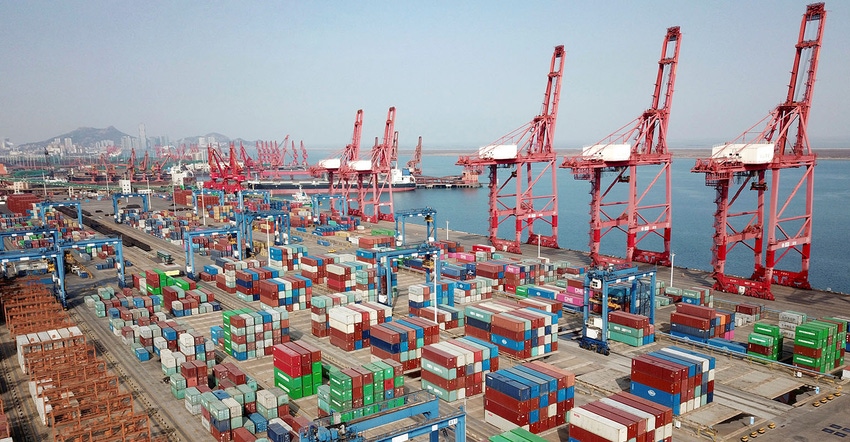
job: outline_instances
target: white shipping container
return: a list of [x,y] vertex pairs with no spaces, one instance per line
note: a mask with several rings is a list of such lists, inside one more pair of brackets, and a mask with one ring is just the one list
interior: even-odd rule
[[631,144],[598,144],[589,146],[583,147],[581,156],[606,161],[627,161],[631,156]]
[[484,159],[503,160],[516,158],[518,153],[518,145],[487,145],[489,146],[480,147],[478,153],[479,158]]
[[765,164],[772,161],[774,154],[775,145],[772,143],[754,143],[748,144],[735,143],[712,147],[712,158],[717,159],[725,159],[739,161],[744,164]]
[[646,429],[647,433],[655,430],[655,419],[654,415],[622,403],[618,402],[614,399],[610,398],[604,398],[599,401],[613,407],[625,411],[642,419],[646,422]]
[[569,421],[571,425],[584,429],[605,439],[612,442],[627,442],[627,436],[628,434],[626,426],[603,417],[580,407],[575,407],[570,412]]
[[[492,424],[498,428],[503,431],[509,431],[517,428],[517,425],[510,421],[500,416],[489,410],[485,410],[485,422]],[[525,425],[520,427],[529,431],[529,425]]]
[[320,168],[329,169],[337,169],[341,166],[341,162],[339,158],[332,158],[320,160],[318,164]]

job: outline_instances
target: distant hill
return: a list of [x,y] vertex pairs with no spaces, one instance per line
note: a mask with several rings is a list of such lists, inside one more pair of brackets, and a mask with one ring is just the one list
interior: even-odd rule
[[106,128],[100,128],[82,127],[70,132],[52,137],[43,141],[24,144],[19,146],[22,150],[41,149],[45,147],[56,138],[63,140],[70,137],[75,145],[86,146],[91,146],[100,141],[109,140],[113,141],[115,145],[120,145],[122,137],[129,135],[124,133],[112,126]]
[[200,137],[203,137],[208,139],[213,138],[220,143],[228,143],[232,140],[230,138],[224,135],[219,133],[212,132],[205,135],[201,135],[186,137],[180,139],[174,142],[175,145],[185,144],[188,145],[193,144],[197,144]]

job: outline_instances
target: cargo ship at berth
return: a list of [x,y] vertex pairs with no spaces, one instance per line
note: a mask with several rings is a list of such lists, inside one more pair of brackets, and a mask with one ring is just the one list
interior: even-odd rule
[[[302,192],[308,194],[327,192],[330,186],[329,180],[320,178],[308,179],[265,179],[249,180],[244,182],[245,188],[261,190],[269,190],[273,194],[293,194],[298,192]],[[393,192],[413,191],[417,188],[416,178],[404,169],[392,169],[391,174]],[[341,189],[341,185],[337,183],[334,188]]]

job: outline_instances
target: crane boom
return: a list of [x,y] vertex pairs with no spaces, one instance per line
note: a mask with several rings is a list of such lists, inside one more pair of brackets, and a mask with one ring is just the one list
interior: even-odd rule
[[[786,99],[766,117],[732,141],[713,148],[710,158],[698,159],[691,171],[705,174],[706,185],[715,188],[715,229],[712,248],[712,263],[716,289],[766,299],[773,299],[771,284],[776,284],[805,289],[811,289],[808,279],[811,250],[811,240],[815,156],[810,147],[807,127],[826,15],[825,3],[815,3],[807,6],[801,21]],[[728,255],[739,244],[753,253],[754,269],[749,279],[726,274],[725,267]],[[782,270],[775,268],[790,252],[798,258],[800,270]],[[788,183],[791,177],[781,180],[782,170],[796,170],[797,181]],[[732,210],[749,200],[755,200],[755,209]],[[747,186],[756,193],[754,198],[742,197]],[[779,200],[780,188],[791,188],[790,192],[784,191],[784,203]],[[752,137],[754,129],[763,124],[765,128]],[[765,177],[769,170],[771,175],[770,186]],[[769,212],[765,202],[766,194],[769,198]],[[796,212],[793,216],[785,213],[792,210]]]

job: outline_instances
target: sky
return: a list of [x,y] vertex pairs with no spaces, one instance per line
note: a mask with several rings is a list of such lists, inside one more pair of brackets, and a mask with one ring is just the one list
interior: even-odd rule
[[[377,1],[271,1],[265,2],[170,1],[0,2],[0,136],[19,144],[47,139],[83,126],[104,128],[111,125],[136,137],[139,123],[145,123],[148,136],[165,135],[172,139],[218,132],[233,138],[280,140],[287,134],[311,147],[340,148],[350,141],[356,110],[364,109],[363,145],[382,135],[389,106],[396,106],[400,148],[411,149],[421,135],[426,146],[471,150],[495,140],[530,121],[540,110],[554,46],[564,44],[566,53],[555,149],[575,148],[598,141],[639,115],[650,103],[663,38],[668,27],[680,26],[683,34],[668,137],[670,147],[706,147],[736,138],[784,99],[802,14],[808,1],[777,0],[529,1],[445,1],[403,2]],[[814,147],[850,147],[850,1],[827,1],[828,10],[808,134]]]

